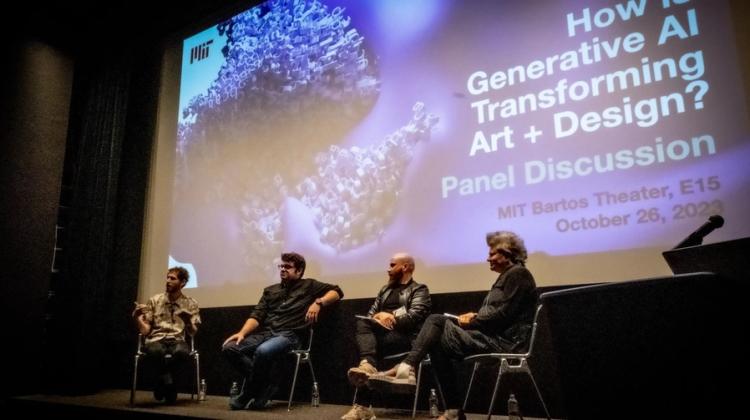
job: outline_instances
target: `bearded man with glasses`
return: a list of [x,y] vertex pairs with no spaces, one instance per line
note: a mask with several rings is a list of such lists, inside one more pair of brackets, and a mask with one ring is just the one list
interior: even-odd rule
[[325,283],[309,278],[303,278],[306,262],[302,255],[292,252],[282,254],[279,269],[281,282],[265,288],[259,301],[240,330],[226,339],[223,345],[222,352],[227,361],[243,376],[245,385],[238,396],[230,399],[229,406],[231,410],[266,408],[277,387],[276,382],[271,379],[279,377],[276,366],[277,362],[292,350],[300,348],[300,335],[306,331],[309,325],[317,321],[321,309],[343,298],[343,292],[338,286]]

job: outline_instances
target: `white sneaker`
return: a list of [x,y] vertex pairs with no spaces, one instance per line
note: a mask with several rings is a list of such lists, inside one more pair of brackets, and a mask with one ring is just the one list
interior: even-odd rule
[[358,404],[354,404],[354,406],[345,414],[340,418],[343,420],[375,420],[376,417],[372,409]]
[[395,377],[395,381],[400,381],[404,383],[411,384],[416,386],[416,380],[415,369],[411,366],[403,362],[398,364]]
[[416,375],[413,367],[405,363],[400,363],[396,368],[386,372],[380,372],[369,377],[368,384],[371,388],[381,392],[390,393],[399,393],[406,394],[414,392],[416,387]]

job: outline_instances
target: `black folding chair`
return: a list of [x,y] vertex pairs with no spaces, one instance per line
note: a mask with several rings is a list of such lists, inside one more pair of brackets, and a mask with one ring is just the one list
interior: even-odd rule
[[534,318],[528,351],[524,353],[488,353],[471,355],[463,359],[466,362],[473,362],[474,364],[470,381],[467,390],[463,406],[465,412],[468,401],[475,374],[479,366],[494,366],[499,364],[498,374],[493,392],[489,409],[487,419],[491,419],[492,412],[495,404],[501,378],[504,373],[513,373],[518,372],[527,374],[530,378],[548,419],[550,419],[550,415],[543,399],[541,393],[528,364],[529,359],[531,358],[536,336],[539,315],[543,305],[538,305]]
[[[137,348],[134,358],[134,366],[132,384],[130,396],[130,404],[133,405],[135,400],[135,396],[137,384],[139,360],[147,354],[143,350],[145,343],[145,337],[141,334],[138,335]],[[195,347],[194,337],[189,335],[189,340],[190,350],[189,355],[193,360],[195,364],[195,389],[191,391],[191,399],[195,398],[199,391],[200,383],[200,361],[199,354]]]

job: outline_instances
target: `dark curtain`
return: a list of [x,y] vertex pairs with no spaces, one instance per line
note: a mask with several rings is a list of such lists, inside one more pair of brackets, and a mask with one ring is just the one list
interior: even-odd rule
[[81,394],[94,392],[103,387],[126,387],[121,378],[127,366],[117,365],[129,359],[122,354],[134,352],[135,334],[130,315],[137,291],[146,185],[156,115],[159,67],[158,52],[120,51],[107,54],[91,53],[77,63],[63,179],[64,191],[61,201],[61,211],[66,228],[60,272],[53,277],[48,315],[47,344],[52,350],[46,366],[48,390],[55,393]]

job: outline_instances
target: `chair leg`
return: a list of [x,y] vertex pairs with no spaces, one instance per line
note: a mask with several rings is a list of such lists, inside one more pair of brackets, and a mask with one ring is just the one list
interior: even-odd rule
[[313,383],[317,382],[317,379],[316,379],[313,367],[312,362],[308,354],[307,363],[309,367],[311,376]]
[[291,405],[294,393],[297,378],[301,357],[299,353],[295,355],[297,357],[294,374],[293,376],[293,380],[290,391],[287,410],[291,412]]
[[441,384],[438,376],[436,371],[433,367],[431,370],[433,378],[434,381],[437,387],[438,392],[438,396],[440,399],[441,405],[442,403],[443,410],[447,410],[448,409],[447,404],[445,400]]
[[468,405],[468,400],[475,376],[475,374],[480,363],[476,362],[475,361],[473,368],[469,383],[467,389],[464,402],[462,408],[463,411],[466,411],[467,403]]
[[416,380],[416,386],[413,405],[412,415],[411,419],[415,419],[416,411],[417,404],[419,395],[420,385],[422,377],[422,372],[424,364],[424,362],[420,362],[419,365]]
[[542,397],[539,387],[538,387],[534,377],[529,370],[528,374],[536,391],[538,397],[545,411],[546,416],[548,420],[551,420],[551,417],[549,413],[545,403]]
[[492,413],[496,399],[501,377],[503,373],[504,367],[504,360],[503,360],[498,370],[498,374],[493,392],[487,417],[487,420],[491,420]]
[[191,389],[191,400],[194,399],[194,395],[198,395],[200,391],[200,367],[199,354],[195,353],[194,357],[195,361],[195,367],[196,379],[194,393]]
[[313,385],[314,384],[318,382],[317,381],[314,371],[311,359],[309,357],[309,353],[306,360],[309,367],[312,380]]
[[134,361],[134,367],[133,378],[130,396],[130,404],[132,405],[134,404],[137,382],[138,369],[139,359],[139,355],[136,355]]

